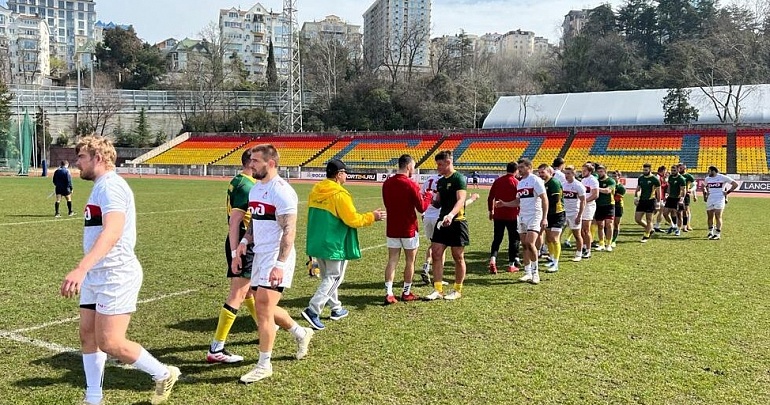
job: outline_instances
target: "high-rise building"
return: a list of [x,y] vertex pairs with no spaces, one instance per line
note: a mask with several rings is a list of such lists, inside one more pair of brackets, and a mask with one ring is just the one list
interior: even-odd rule
[[[8,8],[13,12],[21,14],[38,15],[40,19],[46,22],[49,29],[50,56],[63,60],[69,69],[74,69],[78,58],[84,56],[78,54],[78,44],[83,44],[94,40],[94,26],[96,22],[95,0],[7,0]],[[85,60],[89,60],[89,56],[85,56]]]
[[356,60],[362,58],[362,40],[361,27],[357,25],[348,24],[338,16],[332,15],[325,17],[322,21],[304,22],[300,33],[301,40],[311,43],[317,40],[334,40],[349,49],[349,56],[351,60]]
[[507,32],[500,37],[498,41],[498,53],[502,55],[523,58],[531,56],[534,52],[535,38],[535,33],[530,31],[523,31],[517,28],[517,30]]
[[426,70],[430,68],[431,0],[376,0],[364,14],[364,61],[373,70],[378,70],[387,66],[406,66],[410,65],[417,70]]
[[21,14],[15,13],[0,6],[0,77],[6,82],[16,84],[44,84],[50,74],[50,49],[49,40],[50,34],[47,22],[37,15]]
[[581,10],[570,10],[565,16],[562,26],[562,43],[578,35],[585,24],[587,23],[591,10],[587,9],[583,9]]

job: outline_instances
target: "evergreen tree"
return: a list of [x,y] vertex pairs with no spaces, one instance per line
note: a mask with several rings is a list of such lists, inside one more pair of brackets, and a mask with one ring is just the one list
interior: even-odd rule
[[671,88],[663,99],[664,121],[665,124],[689,124],[698,120],[700,111],[689,103],[689,98],[691,91],[683,88]]
[[273,91],[278,90],[278,80],[276,64],[274,52],[274,48],[272,40],[269,43],[268,51],[267,68],[267,80],[268,88]]
[[13,97],[5,82],[0,79],[0,157],[8,157],[14,154],[18,150],[13,137],[10,131],[10,126],[11,104]]
[[153,138],[147,120],[146,113],[144,108],[141,108],[139,116],[136,121],[136,126],[134,130],[135,141],[133,146],[138,147],[146,147],[152,144]]

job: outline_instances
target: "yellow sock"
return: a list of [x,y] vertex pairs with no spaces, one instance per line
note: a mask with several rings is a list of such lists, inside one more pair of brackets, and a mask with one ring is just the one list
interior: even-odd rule
[[[592,240],[597,240],[598,242],[598,225],[597,225],[594,223],[592,223],[591,226],[591,230]],[[600,242],[601,244],[601,241]]]
[[561,245],[558,241],[554,241],[549,244],[549,251],[554,259],[554,260],[558,262],[560,258],[561,252]]
[[462,293],[463,284],[454,283],[454,290],[460,293]]
[[236,318],[236,314],[225,308],[221,308],[218,322],[216,331],[214,336],[214,340],[222,342],[226,341],[227,337],[232,326]]
[[443,293],[443,283],[441,282],[434,282],[434,289],[440,293],[444,294]]
[[255,322],[256,323],[258,322],[257,313],[255,307],[255,303],[254,298],[253,296],[249,296],[245,299],[244,299],[243,303],[247,308],[250,314]]

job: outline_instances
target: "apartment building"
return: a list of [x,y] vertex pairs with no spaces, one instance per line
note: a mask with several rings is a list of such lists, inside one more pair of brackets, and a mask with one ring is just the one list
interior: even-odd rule
[[587,23],[591,9],[583,9],[581,10],[570,10],[565,16],[562,26],[562,42],[568,41],[569,39],[573,38],[579,34],[583,27]]
[[8,9],[0,7],[0,76],[5,82],[15,84],[47,84],[50,73],[50,46],[49,42],[50,34],[47,22],[42,18],[36,15],[21,14],[15,13]]
[[336,41],[349,49],[349,59],[354,60],[361,59],[363,55],[361,26],[357,25],[349,24],[336,15],[330,15],[319,21],[307,22],[303,23],[300,33],[300,38],[308,43],[320,40],[332,40]]
[[[414,69],[427,71],[430,67],[431,0],[376,0],[364,14],[364,29],[363,42],[365,63],[373,70],[379,70],[388,65],[400,65],[405,66],[411,63]],[[410,61],[412,53],[415,59]]]

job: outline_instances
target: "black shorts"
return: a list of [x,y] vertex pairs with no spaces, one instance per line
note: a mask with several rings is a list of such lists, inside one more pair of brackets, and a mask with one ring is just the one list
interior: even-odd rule
[[614,208],[614,204],[610,205],[597,205],[595,213],[594,218],[597,221],[611,220],[614,219],[614,215],[615,213]]
[[616,218],[620,218],[623,216],[624,208],[624,207],[619,204],[616,203],[615,205],[614,216]]
[[648,199],[646,200],[639,200],[636,208],[636,212],[649,213],[654,213],[657,208],[657,201],[654,199]]
[[548,229],[563,229],[566,224],[566,212],[562,212],[547,216]]
[[72,193],[72,190],[68,188],[58,188],[58,186],[55,190],[55,194],[57,195],[68,196]]
[[667,197],[665,203],[665,208],[670,209],[683,210],[684,206],[679,203],[679,198],[675,197]]
[[690,197],[690,193],[688,192],[685,197],[684,199],[684,203],[685,207],[689,206],[691,201]]
[[254,245],[250,243],[247,247],[246,254],[241,256],[241,274],[236,274],[232,273],[231,266],[232,262],[231,251],[235,249],[231,249],[228,236],[225,240],[225,255],[227,263],[227,278],[234,278],[241,277],[251,279],[252,265],[254,257],[253,249]]
[[477,184],[478,182],[478,178],[472,178],[472,182],[473,184]]
[[454,221],[447,227],[442,227],[434,231],[431,241],[440,244],[451,247],[469,246],[469,236],[468,225],[466,221]]

